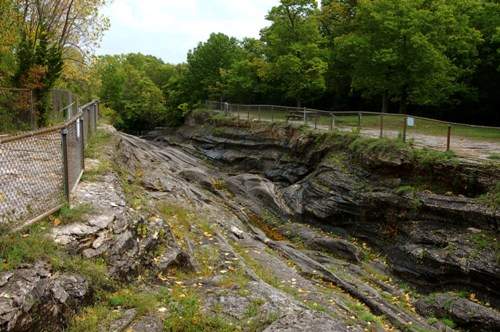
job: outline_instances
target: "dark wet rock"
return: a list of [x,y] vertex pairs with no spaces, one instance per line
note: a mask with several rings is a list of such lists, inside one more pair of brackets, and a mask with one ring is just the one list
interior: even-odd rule
[[264,332],[282,332],[286,331],[290,332],[299,331],[320,332],[341,331],[349,331],[349,329],[343,326],[324,313],[305,310],[304,311],[297,313],[287,315],[280,318],[265,329]]
[[69,319],[81,306],[86,304],[92,295],[88,282],[81,276],[74,274],[52,272],[43,262],[32,265],[26,266],[10,272],[4,273],[0,276],[5,282],[0,287],[0,331],[35,331],[43,329],[53,331],[63,331]]
[[283,199],[282,199],[278,189],[272,182],[259,176],[250,174],[243,174],[230,177],[226,179],[226,186],[231,193],[240,197],[245,197],[245,199],[248,203],[253,205],[255,212],[264,212],[264,209],[268,209],[274,211],[280,211],[287,214],[288,209]]
[[418,300],[415,306],[418,312],[423,315],[428,317],[445,318],[452,319],[459,327],[468,329],[472,331],[500,331],[500,313],[493,309],[459,296],[447,293],[440,293]]
[[355,262],[360,262],[361,252],[355,245],[343,239],[335,238],[330,235],[322,234],[321,232],[307,226],[295,223],[288,223],[278,228],[288,237],[297,238],[304,242],[307,246],[313,249],[326,251],[336,256]]
[[429,289],[439,289],[439,287],[464,285],[490,293],[499,295],[497,286],[499,281],[500,270],[496,260],[496,236],[493,232],[483,231],[478,234],[458,226],[448,225],[445,229],[445,225],[427,221],[409,221],[398,227],[398,235],[391,245],[387,245],[388,258],[394,271]]
[[[488,220],[495,220],[496,215],[484,209],[472,200],[461,197],[455,200],[438,195],[399,195],[393,186],[409,181],[406,161],[381,160],[381,164],[391,168],[393,175],[375,169],[372,175],[365,167],[373,167],[354,163],[341,166],[319,163],[322,152],[315,153],[306,151],[310,143],[291,142],[296,138],[285,137],[278,133],[275,139],[268,132],[265,138],[254,137],[251,133],[240,133],[235,128],[232,134],[217,138],[210,134],[197,136],[184,133],[202,154],[217,161],[217,165],[228,170],[243,170],[255,173],[231,176],[202,165],[191,157],[192,147],[183,151],[169,146],[162,147],[124,136],[121,149],[126,156],[123,161],[130,169],[144,171],[143,184],[153,191],[161,191],[172,197],[183,197],[198,206],[228,206],[243,222],[246,208],[255,213],[272,210],[291,219],[297,219],[332,228],[343,228],[350,235],[367,242],[386,254],[394,270],[403,275],[405,264],[418,273],[405,275],[409,281],[413,279],[427,286],[443,276],[436,266],[442,265],[442,270],[452,271],[444,277],[453,277],[459,286],[472,285],[471,280],[476,278],[474,286],[485,288],[481,283],[491,275],[487,285],[499,280],[491,267],[494,260],[488,255],[474,267],[475,255],[464,256],[459,250],[420,256],[424,249],[437,251],[447,247],[449,243],[459,243],[471,249],[470,254],[480,254],[486,249],[470,245],[455,236],[472,225],[483,232],[491,228]],[[219,225],[226,228],[232,239],[258,249],[256,259],[264,259],[263,248],[256,245],[254,240],[259,239],[274,252],[293,262],[301,276],[323,280],[332,283],[362,302],[376,315],[384,315],[393,326],[403,330],[413,326],[420,329],[433,330],[432,326],[416,314],[386,299],[383,295],[398,295],[397,290],[372,280],[366,282],[362,264],[347,264],[341,274],[330,268],[339,263],[324,256],[313,255],[284,242],[272,241],[248,225],[245,230],[251,229],[250,236],[238,237],[230,230],[231,224],[222,219]],[[234,195],[234,201],[246,203],[243,208],[229,202],[221,203],[201,189],[205,187],[199,174],[207,169],[206,174],[225,181],[227,189]],[[277,168],[298,163],[298,159],[310,171],[290,186],[283,180],[274,180],[268,174]],[[306,235],[302,238],[310,239],[312,244],[340,251],[346,248],[345,243],[313,240],[322,237]],[[415,219],[421,226],[432,225],[434,233],[416,232],[413,223]],[[276,275],[281,268],[266,256],[265,266]],[[179,169],[199,168],[188,176],[180,174]],[[357,257],[352,249],[346,256],[355,262]],[[471,220],[478,216],[482,218],[478,224]],[[279,294],[274,287],[267,285],[273,293]],[[398,181],[384,181],[385,176]],[[292,273],[287,268],[282,273]],[[487,273],[473,274],[481,270]],[[288,302],[290,297],[282,296]]]

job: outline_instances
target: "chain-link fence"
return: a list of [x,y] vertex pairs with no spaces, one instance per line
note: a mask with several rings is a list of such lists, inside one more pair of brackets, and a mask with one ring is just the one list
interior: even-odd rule
[[35,221],[53,212],[69,201],[71,192],[77,186],[84,169],[84,148],[90,137],[95,133],[97,124],[98,102],[94,101],[80,108],[74,116],[62,125],[41,130],[27,134],[8,137],[0,140],[0,223],[12,223],[16,224]]
[[24,89],[2,88],[0,86],[0,134],[10,133],[17,131],[26,131],[34,129],[36,120],[33,102],[33,95],[31,90]]
[[247,105],[208,101],[206,105],[207,109],[222,111],[227,115],[241,121],[262,121],[292,123],[304,125],[320,130],[359,131],[362,136],[373,137],[399,138],[404,141],[408,141],[417,146],[426,147],[437,150],[446,151],[452,150],[459,156],[481,159],[495,159],[500,158],[500,128],[455,123],[402,114],[394,114],[374,112],[352,111],[326,111],[301,107],[293,107],[269,105]]
[[47,104],[41,107],[41,101],[36,98],[34,91],[26,89],[8,88],[0,87],[0,137],[10,135],[14,135],[23,132],[38,130],[37,126],[40,119],[40,108],[44,109],[45,122],[48,126],[61,124],[75,116],[79,109],[78,104],[79,98],[69,91],[60,89],[54,89],[49,92]]

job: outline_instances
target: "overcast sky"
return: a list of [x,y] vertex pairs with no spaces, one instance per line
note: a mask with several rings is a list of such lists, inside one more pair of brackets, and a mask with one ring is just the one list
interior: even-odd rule
[[104,8],[104,14],[111,19],[111,29],[106,32],[101,47],[98,51],[99,54],[115,54],[137,52],[154,55],[161,58],[166,62],[177,63],[185,61],[188,50],[197,46],[198,42],[207,40],[211,32],[221,32],[238,38],[249,37],[258,37],[260,29],[268,24],[265,17],[270,8],[277,4],[280,0],[114,0],[112,4]]

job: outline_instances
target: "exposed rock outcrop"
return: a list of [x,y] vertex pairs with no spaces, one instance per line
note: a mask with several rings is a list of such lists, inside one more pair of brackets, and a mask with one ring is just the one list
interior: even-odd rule
[[500,313],[493,309],[459,296],[446,293],[434,294],[428,297],[419,300],[416,304],[416,308],[419,313],[428,317],[446,318],[451,319],[460,327],[469,329],[472,331],[496,331],[500,330]]
[[7,331],[63,331],[72,315],[81,307],[88,303],[93,294],[86,279],[76,274],[53,272],[48,265],[40,262],[33,265],[28,265],[10,272],[0,272],[0,331]]

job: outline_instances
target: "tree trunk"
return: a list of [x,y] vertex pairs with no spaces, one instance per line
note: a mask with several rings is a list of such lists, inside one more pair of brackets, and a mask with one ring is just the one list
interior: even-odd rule
[[382,113],[387,113],[388,109],[388,93],[386,89],[382,97]]
[[401,94],[400,105],[399,113],[402,114],[406,114],[407,110],[408,102],[408,93],[406,87]]

